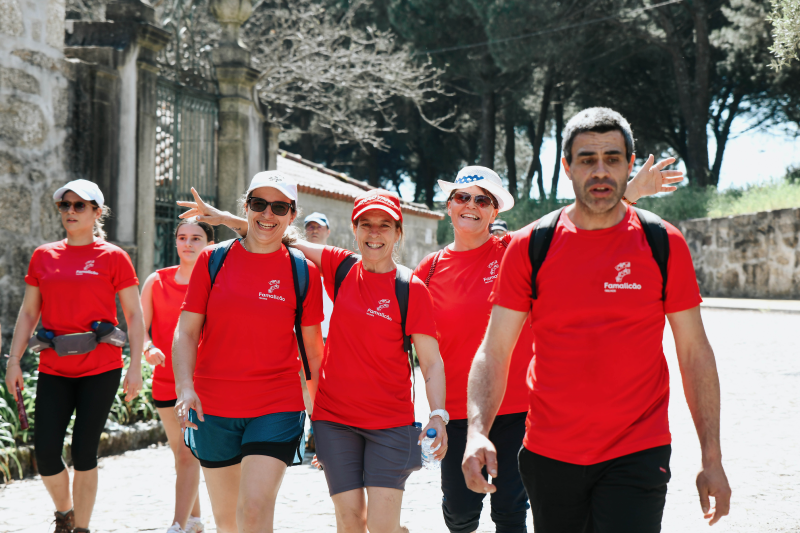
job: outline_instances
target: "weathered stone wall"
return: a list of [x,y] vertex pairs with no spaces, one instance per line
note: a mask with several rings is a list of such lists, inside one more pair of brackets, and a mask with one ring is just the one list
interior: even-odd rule
[[676,224],[685,236],[691,252],[701,293],[705,296],[714,297],[762,298],[781,299],[800,299],[800,208],[794,208],[715,219],[693,219]]
[[24,276],[32,251],[42,243],[56,240],[64,236],[60,220],[52,204],[51,194],[61,185],[72,178],[65,165],[65,144],[70,116],[69,69],[63,58],[64,26],[64,0],[0,0],[0,213],[0,312],[5,352],[24,293]]

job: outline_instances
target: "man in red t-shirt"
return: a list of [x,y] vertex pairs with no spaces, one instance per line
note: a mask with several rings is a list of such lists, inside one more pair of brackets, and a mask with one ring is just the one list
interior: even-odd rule
[[[533,224],[515,233],[504,258],[490,299],[494,306],[486,335],[474,359],[468,386],[468,441],[462,466],[468,486],[477,493],[494,491],[481,474],[484,465],[491,476],[513,465],[499,464],[488,433],[502,400],[512,350],[530,311],[534,338],[534,358],[528,372],[529,406],[526,434],[519,455],[519,469],[530,500],[536,533],[600,531],[659,532],[670,474],[671,438],[668,425],[669,377],[661,342],[667,316],[674,335],[686,396],[700,438],[703,467],[696,479],[703,513],[712,525],[728,513],[731,492],[721,461],[719,430],[719,385],[714,356],[704,330],[699,309],[701,300],[687,244],[678,230],[665,222],[669,245],[666,287],[636,212],[627,203],[623,193],[634,162],[632,129],[624,118],[608,108],[590,108],[576,115],[565,127],[562,163],[575,191],[576,202],[561,212],[546,258],[537,274],[534,301],[531,284],[532,268],[528,253]],[[709,506],[709,496],[715,497],[715,508]]]

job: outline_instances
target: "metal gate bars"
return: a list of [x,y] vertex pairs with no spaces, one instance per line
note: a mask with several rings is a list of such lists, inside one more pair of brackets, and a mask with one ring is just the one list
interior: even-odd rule
[[158,269],[177,264],[178,258],[175,244],[174,231],[179,214],[185,210],[176,205],[176,200],[192,200],[191,187],[195,188],[207,203],[216,204],[217,196],[217,169],[216,165],[218,118],[218,104],[215,96],[173,83],[164,79],[159,79],[157,90],[157,119],[155,173],[156,187],[156,225],[154,267]]

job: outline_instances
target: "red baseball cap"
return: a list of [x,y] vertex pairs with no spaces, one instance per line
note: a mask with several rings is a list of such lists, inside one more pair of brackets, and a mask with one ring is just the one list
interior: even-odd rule
[[352,214],[351,221],[356,221],[365,211],[376,209],[382,210],[389,214],[394,220],[402,222],[403,219],[400,204],[400,199],[399,194],[382,189],[373,189],[357,197],[354,202],[354,208]]

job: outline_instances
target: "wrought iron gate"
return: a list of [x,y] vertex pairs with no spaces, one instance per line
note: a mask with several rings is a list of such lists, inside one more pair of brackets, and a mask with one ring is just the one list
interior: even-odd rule
[[186,210],[176,205],[177,200],[194,200],[190,190],[194,186],[205,202],[215,205],[217,197],[217,168],[216,164],[218,117],[218,104],[215,96],[173,83],[160,78],[157,89],[156,167],[155,171],[156,189],[156,227],[154,265],[156,269],[177,264],[178,260],[174,236],[174,229],[177,223],[179,214]]

